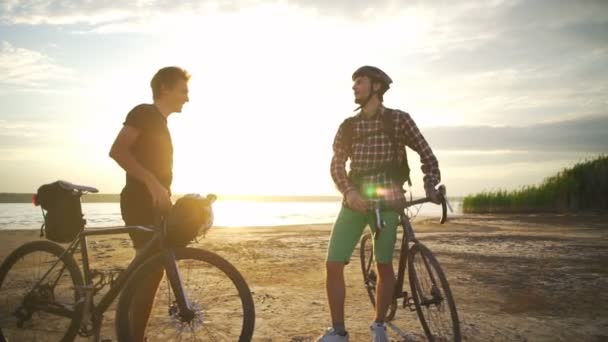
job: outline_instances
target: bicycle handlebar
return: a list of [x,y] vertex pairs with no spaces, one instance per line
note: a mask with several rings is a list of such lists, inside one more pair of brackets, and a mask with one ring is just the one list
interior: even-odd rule
[[[403,212],[407,208],[416,205],[427,203],[435,203],[428,197],[422,198],[410,201],[406,201],[396,206],[390,206],[382,202],[377,202],[372,210],[375,214],[376,223],[377,227],[383,227],[383,222],[381,222],[380,211],[384,209],[390,209],[394,210],[398,212]],[[442,208],[440,220],[440,224],[444,224],[447,219],[447,210],[453,211],[452,207],[447,199],[446,193],[446,189],[445,185],[440,185],[438,188],[441,196],[440,203],[438,203]]]

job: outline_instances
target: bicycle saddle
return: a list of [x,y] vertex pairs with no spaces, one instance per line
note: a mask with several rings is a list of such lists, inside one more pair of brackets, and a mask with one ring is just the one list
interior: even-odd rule
[[56,182],[60,185],[60,187],[66,190],[75,190],[83,192],[96,193],[100,191],[96,188],[92,187],[83,185],[79,185],[68,182],[63,180],[60,180]]

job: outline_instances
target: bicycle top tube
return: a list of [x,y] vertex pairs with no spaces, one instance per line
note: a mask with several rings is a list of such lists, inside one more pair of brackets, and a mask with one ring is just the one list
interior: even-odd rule
[[404,200],[397,202],[393,202],[389,203],[384,200],[374,200],[373,203],[374,203],[372,207],[369,211],[372,212],[376,210],[385,211],[395,211],[399,213],[408,207],[425,203],[433,203],[431,199],[427,197],[422,198],[410,201],[404,199]]
[[131,226],[124,226],[102,227],[93,227],[85,228],[80,234],[84,236],[109,235],[136,232],[154,232],[157,230],[151,226],[145,226],[133,225]]

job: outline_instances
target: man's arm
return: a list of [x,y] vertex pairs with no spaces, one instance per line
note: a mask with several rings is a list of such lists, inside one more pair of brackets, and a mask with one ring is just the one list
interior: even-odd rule
[[145,185],[149,192],[155,206],[162,209],[166,209],[170,208],[171,204],[168,190],[163,187],[152,173],[143,167],[134,157],[131,152],[131,148],[139,135],[139,129],[126,125],[124,125],[115,140],[111,148],[109,155],[114,160],[131,176],[135,178]]
[[353,185],[347,177],[346,168],[346,163],[348,159],[348,153],[344,145],[344,122],[339,128],[335,136],[333,144],[333,156],[331,162],[330,170],[332,178],[338,190],[345,196],[350,191],[355,189]]
[[343,123],[338,130],[334,139],[333,148],[334,153],[331,162],[330,170],[332,178],[338,189],[344,196],[349,207],[350,208],[364,213],[368,208],[368,204],[359,194],[354,186],[349,179],[346,172],[346,162],[348,159],[349,155],[344,145],[344,127],[345,123]]
[[411,148],[418,153],[420,157],[421,167],[423,174],[424,187],[428,195],[429,189],[434,189],[440,183],[441,179],[438,161],[424,137],[411,117],[408,113],[401,112],[401,116],[404,120],[399,121],[400,131],[404,132],[406,136],[406,144]]

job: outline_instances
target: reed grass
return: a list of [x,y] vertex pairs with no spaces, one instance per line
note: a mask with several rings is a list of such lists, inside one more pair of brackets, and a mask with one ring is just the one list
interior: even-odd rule
[[595,159],[577,163],[574,167],[563,170],[553,176],[546,179],[539,185],[526,186],[512,191],[502,190],[487,192],[466,196],[463,200],[463,213],[522,213],[543,212],[564,213],[568,212],[591,211],[608,212],[608,156],[601,155]]

